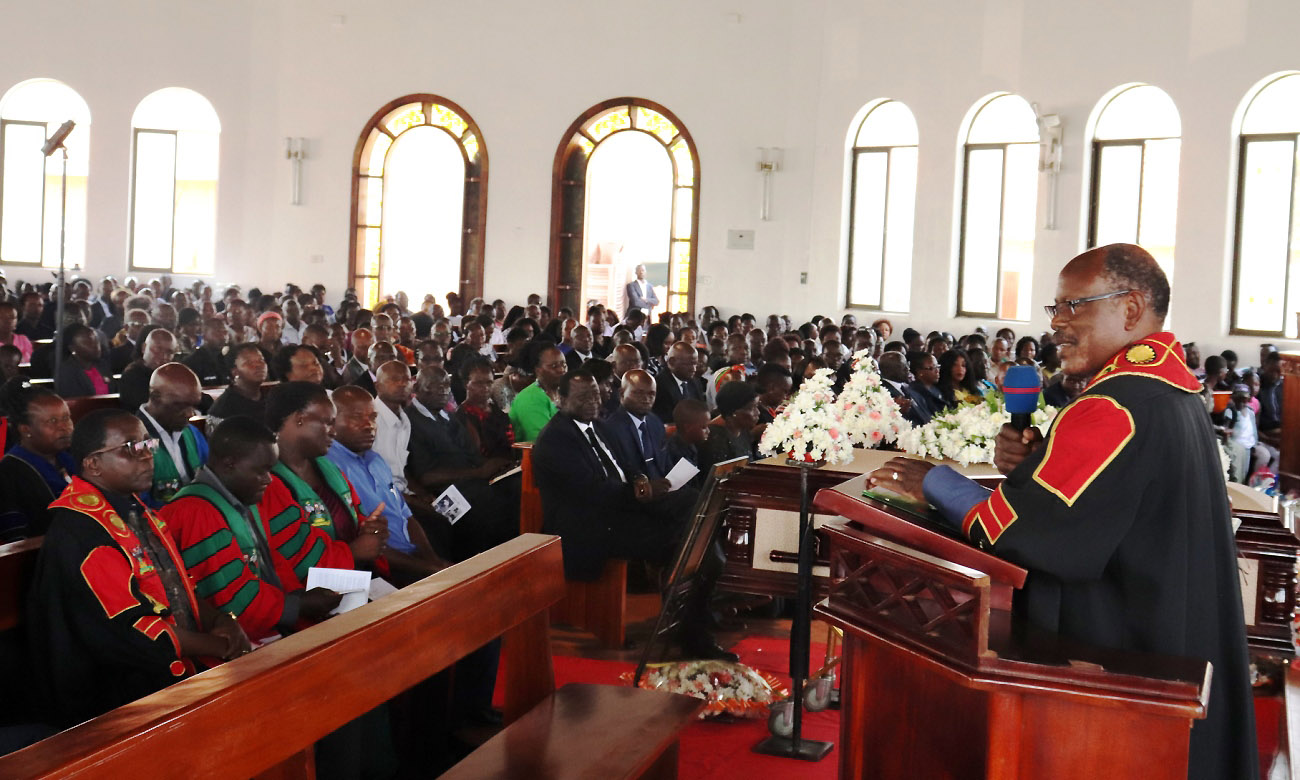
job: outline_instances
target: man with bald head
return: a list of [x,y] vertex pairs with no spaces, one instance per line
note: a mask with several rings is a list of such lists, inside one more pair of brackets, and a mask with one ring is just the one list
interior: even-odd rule
[[679,341],[673,344],[668,350],[666,362],[668,370],[660,373],[657,379],[657,394],[653,409],[661,420],[671,420],[674,408],[679,401],[687,398],[704,401],[704,394],[700,380],[696,377],[697,357],[694,345]]
[[869,476],[870,484],[931,503],[976,545],[1031,571],[1025,587],[1017,593],[1016,611],[1039,629],[1091,645],[1199,659],[1213,664],[1207,717],[1192,724],[1188,776],[1198,778],[1257,778],[1254,716],[1235,543],[1216,438],[1198,394],[1201,386],[1186,364],[1183,349],[1173,334],[1162,330],[1171,292],[1164,273],[1149,253],[1134,245],[1117,244],[1091,250],[1071,260],[1059,274],[1055,301],[1047,307],[1065,374],[1091,377],[1080,396],[1060,413],[1045,441],[1032,427],[1022,432],[1006,425],[998,436],[995,463],[1008,478],[991,494],[948,468],[899,457]]
[[406,492],[407,486],[406,469],[407,455],[411,432],[411,423],[405,409],[412,399],[412,378],[406,365],[398,360],[392,360],[377,367],[374,385],[376,390],[372,405],[377,415],[377,431],[373,448],[385,461],[392,471],[395,484],[399,492]]
[[153,478],[151,490],[143,498],[151,508],[160,508],[182,487],[192,482],[208,459],[208,442],[198,427],[190,423],[202,399],[199,380],[192,370],[180,363],[166,363],[154,371],[149,383],[148,400],[138,408],[137,416],[143,423],[150,437],[159,440],[160,446],[153,453]]
[[620,394],[619,390],[622,378],[628,371],[643,368],[641,352],[633,345],[625,343],[614,347],[608,359],[612,362],[614,390],[604,409],[607,413],[616,408],[619,402]]
[[655,378],[644,370],[634,369],[626,373],[620,386],[619,405],[605,418],[597,424],[625,471],[644,474],[653,482],[664,478],[673,465],[668,462],[666,430],[661,418],[653,411],[658,393]]
[[121,374],[117,387],[122,408],[132,411],[147,399],[151,374],[159,367],[174,360],[176,354],[177,342],[175,336],[167,330],[155,327],[145,331],[137,357]]

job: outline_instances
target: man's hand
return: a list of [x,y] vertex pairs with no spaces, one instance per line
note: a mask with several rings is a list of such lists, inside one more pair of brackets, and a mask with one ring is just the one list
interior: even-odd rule
[[299,612],[301,617],[313,622],[323,620],[329,616],[330,611],[337,607],[341,600],[341,594],[329,589],[321,587],[317,587],[300,593]]
[[1038,429],[1032,426],[1020,431],[1008,424],[1004,424],[996,438],[994,464],[1003,475],[1008,475],[1029,455],[1041,447],[1045,441]]
[[386,503],[381,502],[360,524],[358,536],[351,542],[350,546],[355,560],[363,562],[370,562],[381,555],[389,534],[386,521],[381,516]]
[[904,396],[905,397],[897,397],[893,399],[896,405],[899,407],[900,413],[906,415],[911,409],[913,404],[912,399]]
[[884,466],[869,474],[866,481],[867,488],[886,490],[922,503],[926,502],[922,488],[922,484],[926,475],[935,464],[926,461],[905,457],[896,457],[887,462]]
[[251,642],[235,618],[228,613],[220,612],[209,633],[224,642],[224,651],[220,657],[224,660],[229,660],[248,653],[252,650]]

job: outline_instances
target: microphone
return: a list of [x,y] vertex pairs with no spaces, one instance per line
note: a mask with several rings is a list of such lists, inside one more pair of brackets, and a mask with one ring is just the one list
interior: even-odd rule
[[45,143],[42,149],[44,156],[48,157],[61,147],[74,128],[76,123],[72,120],[67,120],[57,129],[54,132]]
[[1003,383],[1005,406],[1011,417],[1011,425],[1019,431],[1023,431],[1030,426],[1032,413],[1037,409],[1038,396],[1041,388],[1041,379],[1038,370],[1032,366],[1017,365],[1008,369]]

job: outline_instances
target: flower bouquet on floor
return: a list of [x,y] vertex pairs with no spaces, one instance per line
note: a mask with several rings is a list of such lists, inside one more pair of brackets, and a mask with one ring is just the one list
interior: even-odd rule
[[[898,436],[899,446],[907,453],[923,457],[954,460],[965,466],[977,463],[993,463],[996,438],[1003,425],[1010,423],[1011,416],[1006,410],[1002,394],[993,394],[983,402],[959,405],[956,409],[935,415],[927,425],[913,427]],[[1040,397],[1039,406],[1031,416],[1031,423],[1045,436],[1049,426],[1059,410],[1055,407],[1044,405]]]
[[871,358],[868,349],[853,354],[853,373],[836,401],[842,417],[843,425],[851,443],[870,449],[895,442],[902,432],[910,430],[913,426],[903,416],[900,408],[883,384],[875,361]]
[[[714,717],[725,714],[743,718],[762,718],[768,716],[770,705],[789,697],[789,692],[778,678],[742,664],[710,660],[649,664],[638,687],[692,696],[707,701],[701,718]],[[620,678],[631,683],[635,673],[626,671]]]
[[842,412],[837,405],[833,388],[833,372],[828,368],[821,368],[810,378],[805,380],[798,391],[765,430],[759,445],[760,452],[769,455],[786,455],[790,461],[812,464],[849,462],[852,458],[852,444],[845,428]]

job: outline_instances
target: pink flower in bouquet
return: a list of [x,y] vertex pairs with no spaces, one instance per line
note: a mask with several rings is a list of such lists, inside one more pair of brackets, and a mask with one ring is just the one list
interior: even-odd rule
[[876,421],[880,420],[882,416],[878,410],[874,410],[870,412],[869,416],[871,420]]
[[833,428],[828,431],[829,437],[833,440],[837,440],[840,434],[839,430]]

